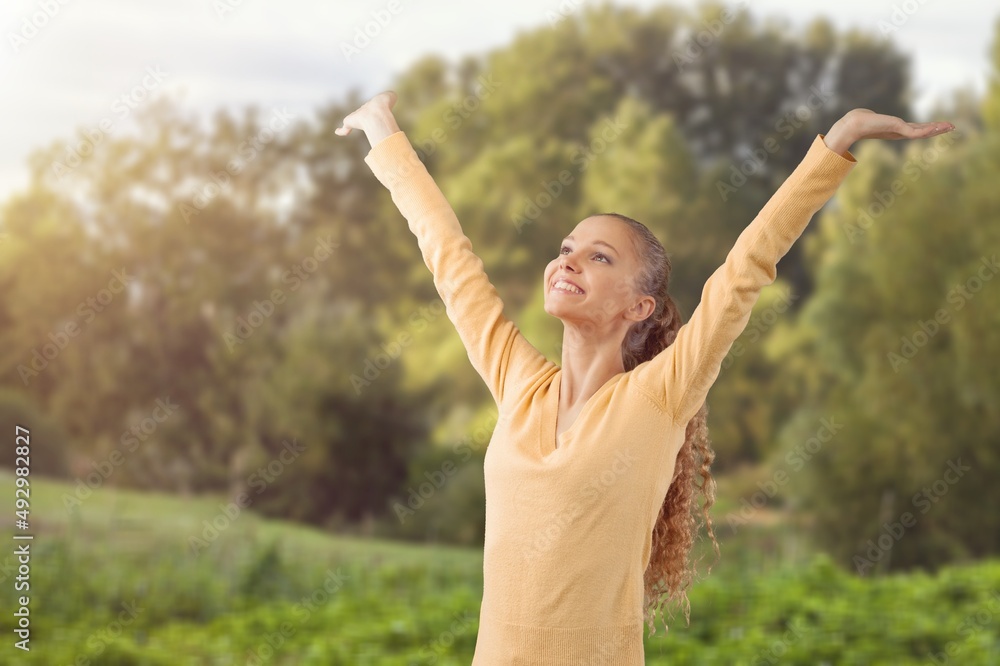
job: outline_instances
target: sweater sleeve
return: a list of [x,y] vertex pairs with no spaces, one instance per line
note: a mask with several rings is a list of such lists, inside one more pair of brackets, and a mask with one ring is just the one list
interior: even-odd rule
[[849,150],[841,155],[828,148],[821,134],[816,137],[804,158],[738,238],[723,264],[706,281],[699,304],[688,321],[680,327],[673,343],[652,359],[633,368],[635,380],[668,411],[678,425],[686,425],[701,406],[720,371],[723,360],[748,323],[753,308],[763,287],[772,283],[776,276],[776,266],[818,210],[827,202],[857,162]]
[[431,272],[434,284],[465,347],[472,365],[486,383],[498,407],[506,396],[519,394],[534,375],[550,363],[522,334],[513,322],[503,315],[504,304],[484,271],[483,261],[473,252],[471,241],[464,233],[454,211],[414,150],[404,132],[398,131],[376,143],[364,158],[378,180],[389,190],[392,199],[416,238],[424,261]]

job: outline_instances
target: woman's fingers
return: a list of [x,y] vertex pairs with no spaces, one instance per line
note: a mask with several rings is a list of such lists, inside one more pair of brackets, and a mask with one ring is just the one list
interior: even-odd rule
[[889,139],[893,140],[926,138],[956,129],[951,122],[926,122],[920,123],[908,122],[897,116],[876,113],[869,109],[858,108],[848,114],[858,139],[869,138]]
[[927,122],[929,123],[915,123],[911,125],[915,133],[919,136],[929,136],[936,133],[947,131],[948,127],[946,123]]
[[914,139],[927,138],[954,130],[954,125],[946,122],[908,123],[904,122],[900,124],[894,124],[882,131],[872,131],[866,138],[895,139]]
[[955,126],[950,123],[924,123],[914,129],[910,138],[927,138],[948,132],[953,130]]

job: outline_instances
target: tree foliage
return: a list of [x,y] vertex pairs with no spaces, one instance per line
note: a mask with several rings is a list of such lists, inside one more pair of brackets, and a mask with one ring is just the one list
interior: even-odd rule
[[[307,120],[280,109],[251,108],[202,121],[165,99],[138,109],[132,130],[89,144],[86,132],[37,150],[28,187],[0,205],[0,385],[19,414],[39,413],[65,445],[46,449],[48,473],[79,477],[101,461],[123,459],[102,483],[167,490],[247,492],[258,510],[323,525],[394,516],[392,506],[463,431],[482,431],[492,405],[445,313],[407,224],[363,160],[370,146],[359,133],[345,139],[332,132],[364,100],[352,90]],[[638,219],[660,236],[673,262],[671,289],[685,316],[693,312],[705,281],[814,140],[850,108],[865,107],[911,119],[908,62],[890,40],[816,19],[802,31],[712,2],[689,11],[665,5],[645,11],[605,3],[552,17],[551,24],[523,31],[508,45],[451,64],[427,54],[394,80],[400,125],[452,205],[515,322],[541,351],[559,362],[561,329],[541,308],[541,275],[566,233],[588,214],[616,211]],[[996,247],[994,187],[1000,54],[994,41],[992,82],[984,100],[957,96],[954,109],[984,132],[945,151],[870,226],[849,238],[845,230],[858,224],[857,209],[870,207],[925,147],[864,146],[859,167],[817,229],[810,229],[781,263],[779,283],[766,290],[713,392],[710,422],[720,470],[742,462],[776,460],[832,414],[846,427],[799,479],[833,548],[845,556],[876,533],[878,510],[898,511],[955,456],[974,468],[893,551],[893,564],[926,563],[996,550],[996,527],[972,503],[997,496],[985,484],[998,463],[988,444],[997,431],[997,380],[989,365],[999,339],[989,283],[911,358],[893,368],[885,355],[947,304],[951,286],[974,275],[987,248]],[[448,533],[465,543],[478,537],[481,512],[450,507],[455,525],[423,516],[398,532],[410,538]],[[477,467],[489,437],[478,437],[435,503],[476,502]],[[280,458],[291,440],[304,445],[299,456]]]

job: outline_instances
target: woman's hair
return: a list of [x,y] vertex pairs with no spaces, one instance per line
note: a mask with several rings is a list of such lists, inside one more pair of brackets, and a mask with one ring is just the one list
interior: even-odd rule
[[[665,497],[652,533],[651,556],[644,577],[645,587],[644,620],[655,635],[655,618],[664,603],[679,602],[683,606],[686,622],[690,619],[690,604],[686,593],[698,571],[690,556],[699,525],[695,495],[699,489],[704,498],[701,513],[718,560],[719,550],[708,509],[715,503],[715,482],[709,469],[715,457],[708,434],[707,422],[708,406],[704,402],[686,426],[685,440],[677,456],[672,482]],[[663,246],[654,234],[642,223],[619,213],[601,213],[620,220],[629,226],[634,249],[642,264],[633,284],[639,292],[654,297],[656,306],[650,316],[632,326],[626,334],[622,346],[623,367],[628,371],[653,358],[672,344],[682,323],[679,310],[668,292],[671,262]]]

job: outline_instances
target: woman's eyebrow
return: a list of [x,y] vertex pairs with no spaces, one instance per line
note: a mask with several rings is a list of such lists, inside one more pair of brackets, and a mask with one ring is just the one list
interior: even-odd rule
[[[594,243],[596,245],[602,245],[612,250],[616,255],[618,252],[614,247],[607,243],[601,240],[595,240]],[[571,235],[565,238],[564,240],[574,240],[573,236]]]

